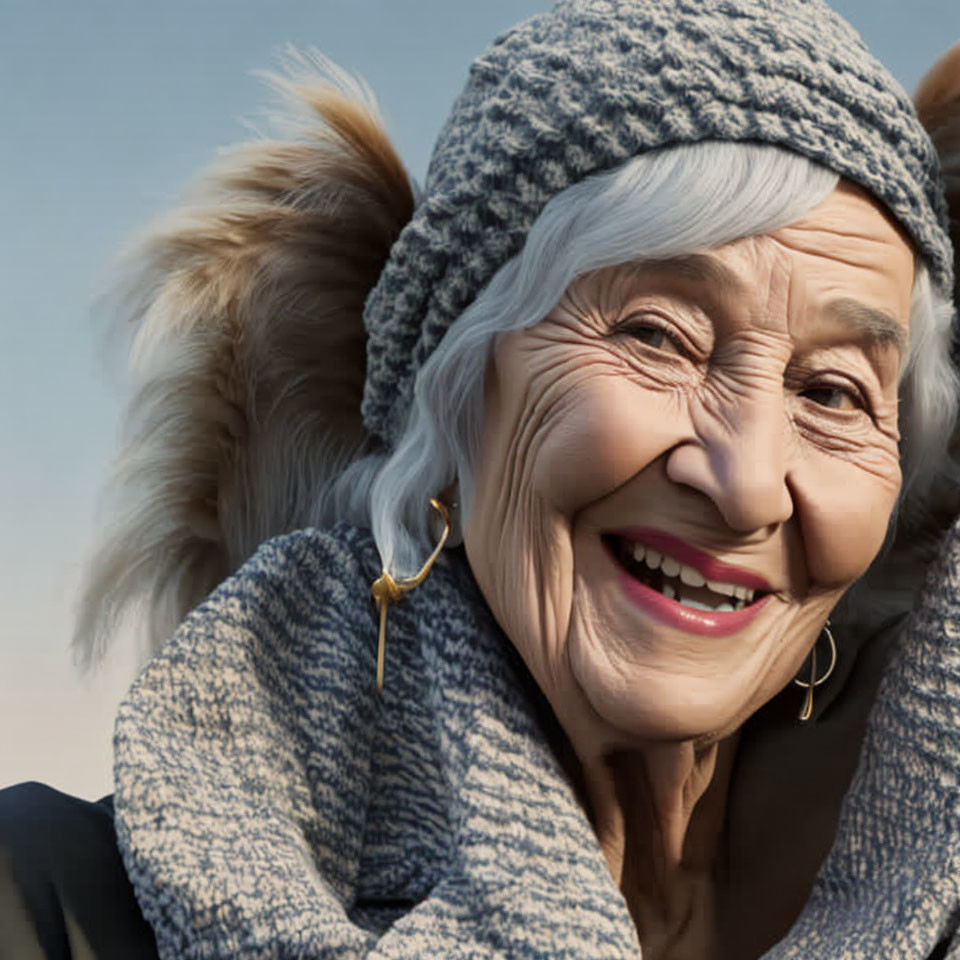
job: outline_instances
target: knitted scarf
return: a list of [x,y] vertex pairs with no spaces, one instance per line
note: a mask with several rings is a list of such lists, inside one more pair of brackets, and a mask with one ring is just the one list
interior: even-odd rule
[[[124,862],[163,959],[238,957],[425,960],[439,958],[639,958],[636,930],[569,781],[550,749],[539,705],[509,643],[493,621],[462,559],[454,553],[440,560],[425,583],[389,613],[386,688],[380,699],[374,689],[377,624],[368,589],[380,568],[370,533],[341,526],[274,539],[195,611],[139,678],[120,707],[115,736],[117,831]],[[802,916],[767,960],[919,960],[957,931],[960,897],[960,533],[953,531],[881,684],[858,769],[844,803],[836,840]],[[960,937],[948,957],[960,958]]]

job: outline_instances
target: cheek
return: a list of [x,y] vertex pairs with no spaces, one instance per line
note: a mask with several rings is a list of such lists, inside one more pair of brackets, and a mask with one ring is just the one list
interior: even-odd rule
[[881,471],[867,471],[854,462],[821,455],[794,472],[796,483],[795,496],[809,575],[814,584],[824,587],[845,589],[864,573],[882,546],[900,487],[900,469],[892,456]]
[[568,516],[617,489],[678,441],[688,420],[685,406],[678,395],[645,389],[632,382],[621,373],[592,376],[573,385],[564,394],[562,407],[541,436],[531,479],[539,496],[554,510]]

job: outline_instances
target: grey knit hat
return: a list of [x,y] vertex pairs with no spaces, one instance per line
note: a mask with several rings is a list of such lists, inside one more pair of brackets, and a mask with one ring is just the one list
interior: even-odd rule
[[393,446],[404,427],[415,375],[448,328],[506,261],[519,252],[534,221],[550,198],[590,174],[617,166],[634,155],[668,145],[710,140],[767,142],[797,151],[864,187],[887,206],[914,241],[940,291],[952,295],[952,255],[936,154],[903,89],[866,49],[856,32],[820,0],[562,0],[551,13],[536,16],[503,35],[471,67],[468,81],[438,139],[427,176],[425,198],[397,242],[365,309],[369,359],[362,412],[367,428]]

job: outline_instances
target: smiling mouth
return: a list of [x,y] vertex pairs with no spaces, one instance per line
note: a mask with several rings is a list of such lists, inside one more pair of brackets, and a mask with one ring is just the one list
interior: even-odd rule
[[604,544],[617,563],[632,577],[670,600],[690,609],[720,613],[741,611],[767,596],[767,592],[731,582],[707,580],[697,569],[651,547],[619,535],[606,534],[601,537]]

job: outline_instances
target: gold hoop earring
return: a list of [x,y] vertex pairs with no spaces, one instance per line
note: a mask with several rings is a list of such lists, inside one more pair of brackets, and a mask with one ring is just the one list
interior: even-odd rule
[[835,640],[829,628],[829,619],[824,626],[823,630],[826,634],[831,653],[830,664],[821,678],[816,677],[817,667],[816,642],[810,655],[811,664],[810,677],[809,681],[794,679],[794,684],[807,690],[799,715],[799,721],[806,722],[812,717],[814,689],[827,681],[833,673],[837,663],[837,648]]
[[399,602],[405,594],[421,584],[425,579],[446,543],[451,529],[449,512],[446,506],[436,498],[431,498],[430,504],[439,513],[444,525],[440,540],[418,573],[412,577],[395,580],[385,569],[379,578],[372,584],[371,591],[379,612],[379,632],[377,662],[377,677],[376,682],[378,695],[382,694],[384,682],[385,650],[385,635],[387,611],[391,603]]

